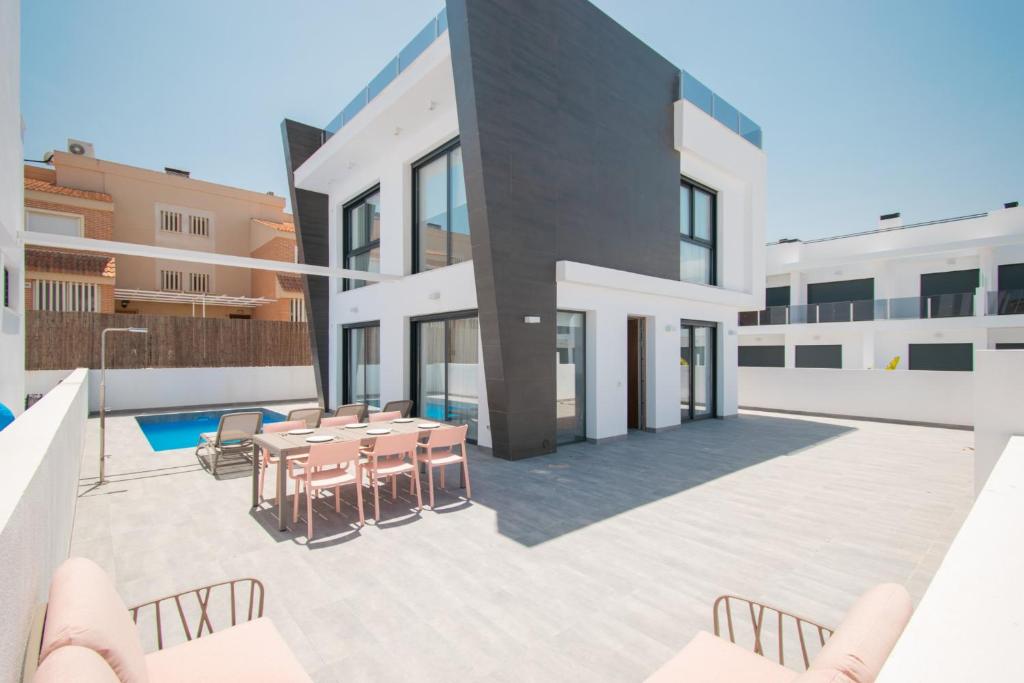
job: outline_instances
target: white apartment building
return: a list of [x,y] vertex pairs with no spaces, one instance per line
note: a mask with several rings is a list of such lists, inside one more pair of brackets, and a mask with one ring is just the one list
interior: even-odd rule
[[762,367],[971,371],[975,350],[1024,348],[1024,210],[1012,201],[999,209],[985,213],[908,225],[901,224],[899,213],[882,216],[877,230],[814,240],[785,240],[766,246],[766,309],[740,315],[739,366]]
[[[311,335],[322,401],[329,409],[345,403],[413,398],[416,414],[470,424],[470,437],[499,457],[515,459],[554,451],[559,443],[623,438],[633,429],[666,430],[700,418],[736,414],[737,314],[763,305],[765,157],[757,124],[583,0],[558,0],[533,13],[470,0],[451,1],[332,122],[321,128],[285,120],[283,127],[300,261],[392,275],[380,283],[309,278]],[[517,66],[501,55],[512,44],[523,63]],[[567,52],[539,36],[555,30]]]

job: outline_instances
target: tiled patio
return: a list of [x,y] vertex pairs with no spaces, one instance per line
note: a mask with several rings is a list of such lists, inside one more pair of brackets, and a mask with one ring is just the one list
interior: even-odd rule
[[746,412],[738,418],[700,422],[662,434],[637,433],[615,444],[564,446],[556,455],[510,463],[474,451],[471,465],[474,499],[469,505],[456,498],[454,468],[437,510],[409,516],[408,498],[386,508],[380,529],[371,525],[355,533],[325,500],[316,521],[317,541],[307,546],[304,527],[280,534],[268,505],[254,513],[249,510],[250,481],[243,472],[216,481],[198,466],[191,450],[153,453],[131,416],[108,419],[109,484],[95,489],[98,422],[91,419],[72,553],[93,558],[112,573],[127,604],[232,577],[255,576],[267,585],[267,611],[316,681],[550,680],[641,681],[701,629],[710,629],[710,604],[725,591],[757,598],[834,625],[861,590],[880,581],[902,581],[919,600],[970,504],[972,434],[966,431]]

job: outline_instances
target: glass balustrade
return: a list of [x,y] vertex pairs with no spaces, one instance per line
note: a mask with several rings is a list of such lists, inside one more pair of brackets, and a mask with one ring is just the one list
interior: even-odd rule
[[1005,315],[1024,314],[1024,289],[1012,289],[987,292],[988,297],[988,302],[987,311],[989,315]]
[[[955,317],[967,317],[975,315],[974,294],[967,292],[915,297],[808,304],[769,307],[760,311],[748,311],[739,314],[739,326],[750,326],[891,320],[928,319]],[[1008,290],[997,292],[988,292],[988,314],[1024,314],[1024,290]]]

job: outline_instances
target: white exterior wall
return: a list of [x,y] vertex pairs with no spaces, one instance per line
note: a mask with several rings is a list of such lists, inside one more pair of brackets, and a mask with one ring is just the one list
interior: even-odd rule
[[0,681],[18,681],[35,610],[47,600],[50,580],[55,569],[68,555],[73,527],[86,425],[88,382],[87,371],[80,368],[0,433],[0,449],[5,461],[5,473],[0,482],[0,555],[3,559],[4,580],[0,584],[0,603],[4,617],[0,622]]
[[[662,429],[680,424],[679,323],[682,318],[717,323],[718,415],[736,414],[736,314],[762,304],[765,154],[689,103],[680,101],[675,106],[675,145],[681,156],[680,173],[718,191],[718,288],[666,280],[567,262],[558,263],[557,308],[587,312],[587,437],[595,440],[626,434],[626,326],[628,316],[648,316],[648,428]],[[342,266],[342,205],[379,184],[381,195],[381,271],[403,278],[343,293],[340,280],[332,283],[329,403],[341,403],[343,374],[342,331],[345,324],[380,321],[380,390],[383,401],[410,395],[410,320],[420,316],[477,309],[472,262],[412,275],[412,164],[459,134],[448,41],[445,34],[295,172],[296,186],[330,195],[331,265]],[[491,446],[483,363],[477,369],[479,404],[479,445]]]
[[10,273],[10,307],[4,308],[0,302],[0,357],[4,358],[0,366],[0,401],[17,414],[22,412],[24,405],[24,356],[23,249],[18,242],[18,234],[23,228],[24,207],[23,194],[23,152],[20,107],[20,2],[16,0],[0,0],[0,275],[5,267]]
[[[257,404],[263,402],[295,400],[315,400],[316,388],[312,366],[270,366],[266,367],[174,368],[124,369],[107,370],[107,411],[156,409],[205,405]],[[46,393],[58,385],[72,371],[66,370],[27,371],[27,389],[29,393]],[[89,370],[89,410],[96,413],[99,409],[100,370]]]

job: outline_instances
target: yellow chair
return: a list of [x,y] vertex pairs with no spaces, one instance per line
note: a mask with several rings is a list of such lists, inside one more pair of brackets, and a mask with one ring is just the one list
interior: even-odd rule
[[889,371],[897,369],[901,358],[898,354],[891,360],[885,368],[885,370],[889,370]]

